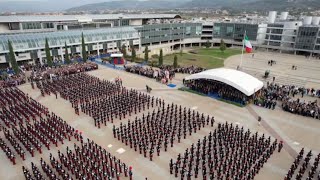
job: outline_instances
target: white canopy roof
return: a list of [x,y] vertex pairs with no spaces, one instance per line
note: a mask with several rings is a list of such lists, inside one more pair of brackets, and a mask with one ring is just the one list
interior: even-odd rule
[[189,76],[185,78],[185,80],[202,79],[209,79],[217,81],[222,82],[231,86],[240,91],[246,95],[249,96],[253,95],[256,91],[260,90],[263,86],[263,82],[252,76],[241,71],[235,70],[233,69],[220,68],[216,69],[213,69],[205,71],[195,74]]

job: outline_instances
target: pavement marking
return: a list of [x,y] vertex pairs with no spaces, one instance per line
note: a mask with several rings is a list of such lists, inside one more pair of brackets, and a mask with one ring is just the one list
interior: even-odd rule
[[194,110],[199,109],[197,108],[199,107],[195,106],[190,109]]
[[235,122],[236,125],[240,125],[240,123],[239,122]]
[[[299,154],[290,146],[288,142],[284,141],[282,137],[265,121],[263,119],[265,118],[262,118],[261,125],[263,127],[275,138],[279,140],[277,141],[282,140],[284,143],[284,148],[289,154],[290,155],[294,158]],[[247,109],[250,114],[257,119],[259,116],[253,108],[248,105],[249,106],[246,106]]]
[[114,145],[110,144],[106,147],[110,148]]
[[293,142],[294,145],[299,145],[301,143],[294,141],[296,142]]
[[120,154],[124,153],[125,151],[125,149],[121,148],[119,148],[116,152]]

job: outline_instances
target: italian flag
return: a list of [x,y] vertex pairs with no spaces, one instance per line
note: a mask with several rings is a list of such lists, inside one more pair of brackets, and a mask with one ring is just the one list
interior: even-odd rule
[[252,51],[252,46],[250,42],[248,37],[246,36],[245,35],[244,42],[244,43],[246,50],[247,53],[251,53]]

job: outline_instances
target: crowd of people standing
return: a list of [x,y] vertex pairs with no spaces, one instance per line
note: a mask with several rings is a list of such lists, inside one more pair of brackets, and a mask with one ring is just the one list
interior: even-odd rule
[[175,68],[171,65],[163,65],[158,68],[162,70],[167,70],[172,71],[176,73],[190,74],[194,74],[199,73],[206,70],[207,69],[195,66],[191,65],[193,66],[183,67],[179,67]]
[[218,123],[218,128],[211,132],[201,140],[199,139],[197,143],[193,143],[190,148],[187,148],[184,153],[179,153],[175,162],[172,158],[169,164],[170,174],[174,174],[177,179],[179,173],[182,180],[185,176],[189,180],[202,177],[203,180],[211,179],[209,180],[218,179],[242,179],[251,180],[255,177],[277,148],[279,153],[282,148],[282,143],[278,143],[277,139],[273,140],[269,137],[265,137],[265,135],[259,136],[258,133],[252,133],[249,129],[245,131],[243,127],[239,127],[229,123],[222,124]]
[[120,124],[120,127],[116,128],[114,125],[113,130],[113,134],[115,139],[116,138],[123,143],[136,151],[139,151],[140,154],[144,154],[144,158],[148,156],[151,162],[155,153],[159,156],[161,151],[167,151],[168,147],[173,147],[175,143],[180,143],[182,138],[185,139],[198,131],[206,126],[213,126],[214,122],[214,117],[207,116],[189,108],[182,107],[175,104],[167,104],[163,101],[156,101],[156,106],[158,106],[158,109],[153,111],[152,113],[144,114],[138,120],[137,116],[133,122],[129,120],[127,125]]
[[43,81],[37,85],[43,95],[53,93],[56,95],[59,93],[61,97],[69,101],[75,110],[75,113],[79,115],[80,111],[92,117],[94,121],[95,126],[100,127],[102,125],[106,126],[109,121],[113,123],[114,119],[120,119],[120,120],[146,109],[152,108],[159,99],[132,89],[127,89],[122,86],[122,81],[117,78],[115,82],[108,81],[104,80],[102,81],[98,78],[89,75],[84,73],[78,73],[80,74],[75,74],[58,78],[59,79]]
[[[304,88],[293,86],[280,85],[273,83],[268,83],[267,86],[262,88],[259,93],[256,94],[254,100],[254,104],[271,109],[275,109],[277,102],[281,102],[281,106],[283,110],[287,111],[292,113],[315,118],[320,120],[320,108],[317,100],[311,101],[307,101],[302,99],[305,96],[320,97],[320,91],[313,88]],[[301,96],[301,99],[299,97],[297,96]]]
[[32,171],[29,171],[27,167],[22,167],[24,175],[26,180],[41,179],[45,179],[46,176],[53,180],[59,179],[68,180],[72,179],[73,176],[77,179],[108,179],[106,180],[114,179],[118,180],[125,177],[131,180],[133,179],[133,171],[132,167],[124,163],[119,159],[114,156],[93,141],[87,139],[87,141],[85,144],[82,140],[80,145],[74,144],[74,147],[67,146],[66,153],[58,152],[58,157],[54,157],[51,153],[49,157],[50,163],[46,162],[42,157],[40,160],[41,169],[42,169],[44,173],[40,172],[40,168],[35,165],[35,163],[31,162]]
[[36,81],[50,79],[53,77],[57,77],[64,76],[72,74],[94,70],[98,69],[98,65],[96,63],[90,62],[86,62],[84,63],[68,64],[50,67],[46,65],[42,65],[34,66],[32,70],[31,75],[29,80],[34,81]]
[[136,74],[148,77],[149,78],[157,79],[155,80],[164,84],[168,84],[175,76],[175,72],[173,70],[161,69],[149,67],[145,67],[136,65],[131,65],[133,66],[125,66],[125,71]]
[[[19,155],[23,161],[27,158],[26,152],[30,153],[33,158],[37,152],[42,154],[44,146],[50,151],[51,145],[58,147],[59,144],[64,144],[65,139],[70,141],[73,137],[78,140],[81,139],[81,135],[72,127],[59,117],[53,113],[50,113],[47,108],[28,96],[17,88],[6,88],[0,90],[0,130],[4,132],[5,139],[0,138],[0,145],[5,152],[12,163],[16,164],[15,152]],[[7,145],[6,140],[13,147],[14,151]]]
[[[296,174],[295,178],[296,180],[300,180],[304,178],[305,174],[307,175],[306,176],[305,180],[311,180],[315,179],[319,180],[320,178],[320,173],[317,174],[317,169],[319,165],[320,161],[320,153],[316,156],[315,157],[313,163],[311,162],[312,158],[313,155],[311,150],[307,153],[304,159],[303,158],[305,150],[302,148],[292,164],[284,179],[285,180],[289,180],[293,179],[294,175]],[[305,172],[309,169],[308,173]],[[298,169],[299,169],[297,172],[295,171]]]

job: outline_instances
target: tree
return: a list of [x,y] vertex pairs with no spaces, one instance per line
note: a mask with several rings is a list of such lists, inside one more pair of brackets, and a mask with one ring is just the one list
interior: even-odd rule
[[121,50],[122,55],[123,53],[123,57],[126,57],[127,55],[126,47],[125,44],[123,44]]
[[184,55],[183,54],[183,50],[181,48],[180,52],[180,56]]
[[131,58],[132,62],[135,62],[136,58],[136,51],[134,47],[132,45],[131,50],[132,48]]
[[178,67],[178,59],[176,54],[174,57],[173,67],[176,68]]
[[65,41],[65,62],[66,64],[70,64],[71,63],[68,51],[68,47]]
[[146,46],[145,49],[145,57],[144,55],[145,62],[148,62],[149,57],[149,53],[148,46]]
[[9,53],[9,59],[11,66],[16,74],[20,73],[19,72],[19,69],[16,59],[14,51],[12,45],[11,41],[8,41]]
[[84,62],[88,61],[87,60],[87,54],[85,42],[84,38],[84,34],[82,32],[82,44],[81,42],[82,50],[82,57]]
[[159,62],[158,61],[160,67],[161,66],[163,65],[163,51],[164,50],[160,49]]
[[209,40],[207,40],[205,46],[206,48],[210,48],[211,44],[210,44]]
[[45,50],[47,62],[48,66],[51,67],[53,66],[52,57],[50,51],[49,42],[48,44],[48,40],[46,37],[45,42]]
[[224,41],[223,42],[223,38],[222,40],[221,38],[220,47],[221,52],[224,52],[226,49],[226,45]]

